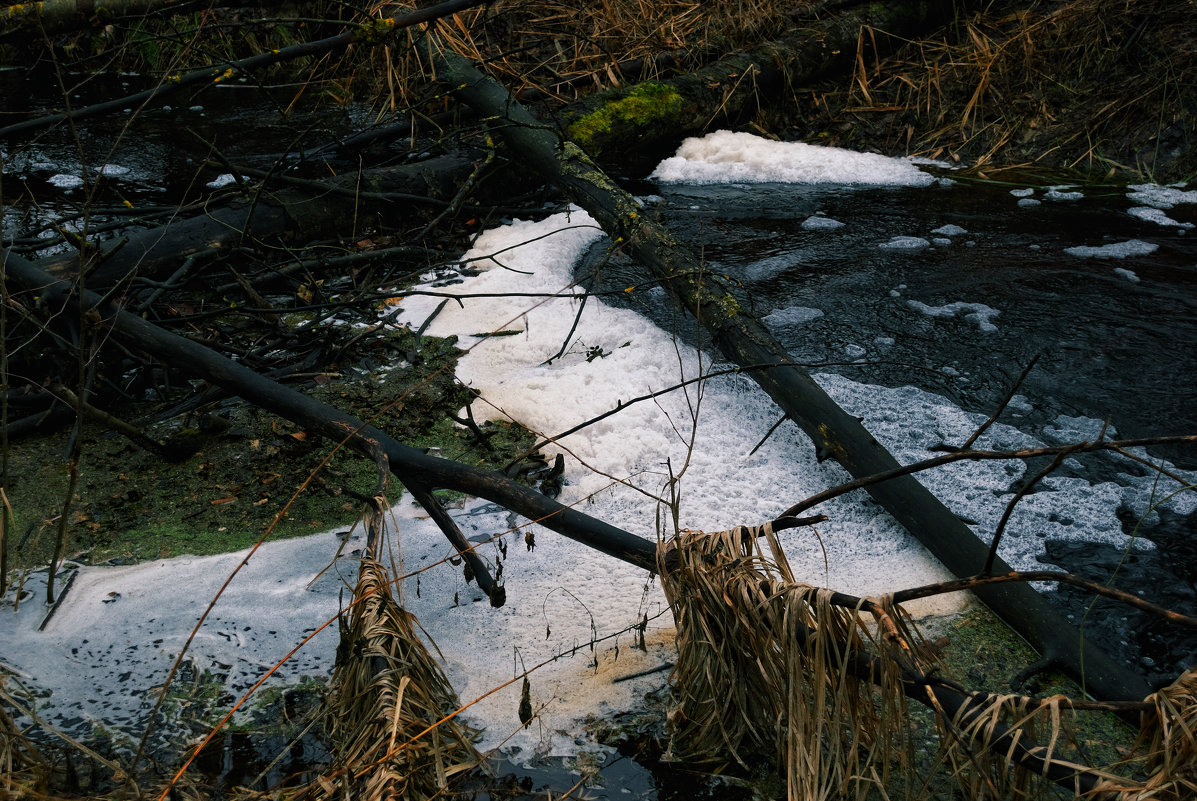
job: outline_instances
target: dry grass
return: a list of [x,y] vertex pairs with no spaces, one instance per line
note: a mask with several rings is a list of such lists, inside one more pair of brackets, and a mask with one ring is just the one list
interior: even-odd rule
[[[7,799],[37,798],[45,793],[51,771],[50,766],[24,732],[15,724],[4,703],[0,703],[0,798]],[[4,676],[0,674],[0,691],[3,691]]]
[[[567,102],[593,90],[651,78],[658,73],[659,56],[668,54],[675,69],[693,68],[712,58],[775,37],[785,30],[793,13],[812,4],[809,0],[610,0],[582,4],[548,0],[500,0],[480,9],[464,12],[437,24],[438,38],[461,55],[485,64],[488,70],[516,92],[535,91],[537,95]],[[386,104],[397,106],[421,94],[432,69],[421,56],[421,32],[413,32],[402,45],[380,50],[373,73],[387,76],[378,89],[385,89]],[[397,13],[401,6],[383,2],[372,9],[373,15],[383,17]]]
[[428,652],[416,632],[417,621],[393,598],[389,573],[378,561],[367,557],[362,562],[348,626],[343,631],[327,718],[335,753],[334,763],[293,798],[297,801],[332,801],[342,798],[414,801],[440,796],[451,777],[481,765],[482,759],[473,744],[475,732],[450,715],[459,705],[453,690],[435,658]]
[[1195,170],[1192,116],[1197,110],[1197,6],[1189,0],[1163,0],[1151,4],[1109,0],[1073,0],[1063,3],[1033,2],[1018,10],[983,13],[959,21],[932,38],[908,43],[895,54],[877,61],[869,38],[862,36],[859,66],[851,81],[814,97],[825,133],[852,125],[849,135],[830,134],[830,138],[859,146],[866,136],[871,148],[953,158],[977,165],[1024,162],[1062,168],[1156,170],[1179,176]]
[[673,606],[678,633],[678,657],[672,680],[677,705],[671,715],[671,758],[721,767],[729,761],[751,771],[773,763],[784,773],[790,799],[865,798],[872,788],[894,785],[897,771],[907,771],[911,749],[905,702],[896,661],[882,661],[884,675],[874,677],[876,682],[862,681],[848,670],[850,656],[883,648],[875,636],[875,628],[856,613],[830,604],[830,592],[795,582],[772,530],[765,532],[770,555],[763,554],[756,538],[743,539],[745,528],[711,534],[685,532],[677,541],[679,566],[662,574],[663,586]]
[[[938,710],[935,730],[917,727],[907,709],[900,678],[942,671],[899,609],[879,600],[868,615],[832,604],[832,592],[795,582],[779,543],[768,526],[759,531],[742,528],[712,534],[685,532],[672,543],[678,559],[662,566],[663,586],[673,605],[678,633],[678,658],[672,679],[676,705],[671,715],[671,758],[704,765],[713,770],[779,770],[789,800],[950,797],[953,784],[962,797],[982,799],[1058,798],[1060,790],[1046,775],[1018,764],[1015,747],[1023,747],[1052,766],[1066,785],[1082,774],[1087,777],[1092,797],[1120,801],[1181,801],[1197,793],[1197,674],[1191,673],[1151,698],[1158,712],[1146,722],[1138,756],[1113,767],[1090,766],[1075,736],[1077,713],[1063,695],[1041,700],[1012,695],[973,695],[954,716]],[[869,677],[855,676],[861,665],[872,665]],[[938,747],[924,744],[938,734]]]
[[1152,696],[1156,709],[1144,728],[1140,744],[1145,746],[1148,777],[1142,785],[1126,791],[1121,798],[1125,801],[1145,801],[1149,798],[1160,801],[1180,801],[1197,798],[1197,667],[1186,672],[1168,687]]

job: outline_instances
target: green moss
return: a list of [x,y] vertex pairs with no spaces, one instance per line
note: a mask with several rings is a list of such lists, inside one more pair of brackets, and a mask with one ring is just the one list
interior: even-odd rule
[[599,108],[573,122],[567,130],[569,137],[591,153],[601,150],[604,145],[616,139],[635,135],[637,131],[676,123],[679,119],[685,102],[675,89],[661,84],[645,83],[635,87],[618,99],[604,104]]
[[[188,553],[202,555],[233,551],[253,545],[281,513],[271,538],[298,536],[353,524],[363,507],[355,495],[372,495],[378,478],[373,462],[289,421],[233,398],[207,408],[198,418],[177,418],[146,427],[148,436],[168,443],[181,460],[170,462],[90,423],[83,428],[79,481],[68,512],[67,556],[96,564],[112,559],[135,562]],[[393,331],[363,347],[379,365],[395,360],[395,354],[419,350],[417,364],[368,372],[348,369],[319,386],[306,386],[307,395],[361,418],[414,447],[435,448],[448,459],[500,468],[534,443],[530,433],[516,425],[487,425],[489,451],[480,445],[474,435],[451,421],[445,412],[456,413],[471,400],[471,393],[452,378],[459,353],[453,341],[424,336],[417,347],[411,332]],[[8,564],[14,569],[43,567],[51,556],[69,476],[63,459],[69,432],[62,432],[15,442],[10,446],[7,495],[14,516]],[[388,499],[398,503],[402,489],[393,480]],[[125,411],[131,421],[153,408]]]
[[[996,693],[1011,692],[1011,682],[1024,668],[1038,661],[1036,653],[1006,625],[986,608],[978,606],[954,620],[941,632],[948,640],[940,655],[948,672],[970,690]],[[1135,740],[1135,732],[1112,713],[1077,713],[1075,720],[1075,730],[1077,739],[1093,764],[1115,764],[1130,750]],[[1073,681],[1058,673],[1047,673],[1032,678],[1027,686],[1014,691],[1043,697],[1059,694],[1083,700],[1084,696]]]

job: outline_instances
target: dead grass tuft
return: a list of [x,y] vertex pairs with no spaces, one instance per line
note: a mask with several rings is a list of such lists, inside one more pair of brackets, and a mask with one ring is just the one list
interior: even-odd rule
[[[465,12],[436,24],[438,38],[450,48],[473,61],[486,64],[486,69],[518,93],[534,93],[567,102],[591,91],[654,78],[666,62],[676,69],[691,69],[710,59],[782,34],[795,11],[811,5],[810,0],[608,0],[581,4],[550,0],[500,0],[481,8]],[[421,58],[421,32],[412,32],[405,48],[387,49],[375,72],[386,75],[386,105],[397,105],[418,95],[432,73],[427,59]],[[372,9],[374,16],[390,16],[400,11],[401,5],[383,2]]]
[[[1151,698],[1157,710],[1153,720],[1146,721],[1139,751],[1111,768],[1092,765],[1077,738],[1077,712],[1065,696],[1038,699],[1017,695],[970,694],[952,715],[937,700],[928,678],[943,671],[900,608],[882,598],[848,609],[833,601],[834,593],[794,581],[778,539],[767,525],[760,530],[743,527],[713,534],[685,531],[663,549],[662,580],[676,617],[678,657],[672,678],[675,706],[671,714],[671,757],[721,772],[730,768],[754,772],[775,767],[784,776],[790,800],[952,797],[952,784],[961,797],[984,799],[1059,798],[1061,784],[1075,788],[1078,796],[1109,801],[1180,801],[1197,793],[1197,673],[1193,672]],[[926,688],[937,709],[934,726],[917,725],[906,704],[902,680]],[[1027,754],[1043,763],[1026,762]]]
[[[51,766],[42,756],[36,746],[21,728],[17,726],[4,703],[0,703],[0,798],[8,799],[37,798],[45,795],[51,772]],[[7,693],[4,683],[4,677],[0,673],[0,700],[4,700]]]
[[1192,120],[1197,103],[1197,7],[1189,0],[1164,0],[1151,4],[1109,0],[1072,0],[1068,2],[1033,2],[1013,13],[999,6],[954,23],[932,38],[908,42],[892,56],[877,60],[867,37],[863,35],[858,70],[849,84],[814,95],[824,138],[858,146],[868,136],[870,148],[965,160],[977,166],[1025,161],[1055,168],[1116,169],[1181,176],[1195,171]]
[[[451,715],[460,706],[447,678],[416,632],[417,620],[394,599],[389,572],[372,557],[373,547],[362,561],[347,628],[343,629],[327,715],[329,734],[334,746],[335,762],[294,797],[293,801],[332,801],[342,798],[415,801],[442,796],[450,778],[480,765],[483,760],[474,746],[475,732]],[[381,510],[371,511],[373,530],[380,528]]]
[[720,768],[732,764],[751,771],[773,763],[783,772],[791,800],[865,796],[870,788],[894,784],[896,771],[906,771],[911,751],[905,702],[895,661],[884,661],[876,683],[859,679],[847,668],[853,657],[884,647],[875,634],[876,628],[855,612],[830,604],[831,592],[795,582],[771,528],[764,535],[771,552],[767,557],[747,528],[711,534],[685,532],[671,544],[677,547],[678,567],[662,573],[663,586],[673,606],[678,634],[678,657],[672,680],[676,704],[671,716],[671,758]]

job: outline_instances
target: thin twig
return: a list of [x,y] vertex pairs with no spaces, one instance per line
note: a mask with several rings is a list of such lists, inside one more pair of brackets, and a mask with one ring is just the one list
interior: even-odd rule
[[960,446],[959,450],[968,450],[975,442],[1000,416],[1019,389],[1032,369],[1040,358],[1041,354],[1036,354],[1028,363],[991,416]]
[[[1084,453],[1111,450],[1120,452],[1123,448],[1197,443],[1197,435],[1174,435],[1123,440],[1111,440],[1008,451],[961,450],[917,462],[850,481],[816,494],[787,509],[780,516],[794,516],[826,501],[853,491],[894,478],[919,472],[943,465],[966,460],[972,461],[1024,459],[1058,454],[1064,452]],[[1184,484],[1185,480],[1169,475]]]

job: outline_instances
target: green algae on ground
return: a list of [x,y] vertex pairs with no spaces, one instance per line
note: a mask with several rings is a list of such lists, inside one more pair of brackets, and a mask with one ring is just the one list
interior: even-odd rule
[[684,105],[683,97],[672,87],[650,82],[638,85],[619,98],[603,104],[598,108],[571,123],[567,130],[568,136],[585,150],[592,152],[600,151],[608,141],[635,142],[637,131],[672,125],[678,120]]
[[[942,635],[948,639],[939,654],[946,671],[969,690],[998,694],[1015,692],[1047,697],[1058,694],[1075,699],[1085,699],[1076,683],[1059,673],[1049,672],[1031,677],[1023,688],[1011,689],[1011,684],[1020,672],[1039,661],[1038,654],[987,608],[978,604],[941,627],[934,627],[936,636]],[[1134,744],[1137,733],[1114,714],[1105,712],[1077,713],[1071,724],[1065,712],[1064,729],[1075,731],[1075,738],[1091,765],[1114,765],[1121,763]]]
[[[327,439],[304,431],[294,423],[233,397],[208,404],[202,411],[145,426],[148,435],[195,451],[175,463],[137,446],[124,437],[89,423],[83,427],[78,486],[68,514],[68,556],[95,564],[110,560],[133,562],[188,553],[200,555],[234,551],[255,543],[278,515],[272,537],[291,537],[355,523],[364,497],[372,496],[378,477],[373,464]],[[308,395],[364,419],[414,447],[435,448],[446,458],[498,468],[532,445],[532,435],[516,425],[487,425],[489,450],[479,444],[475,435],[448,419],[474,398],[453,376],[459,352],[453,340],[422,337],[401,330],[389,332],[364,348],[373,357],[354,366],[343,365],[301,388]],[[11,443],[7,497],[12,506],[16,535],[10,538],[10,567],[30,570],[45,566],[51,555],[69,474],[64,460],[68,431]],[[389,367],[400,360],[396,353],[414,354],[418,350],[416,362]],[[389,500],[397,502],[402,489],[393,484]],[[159,410],[146,408],[147,417]]]

